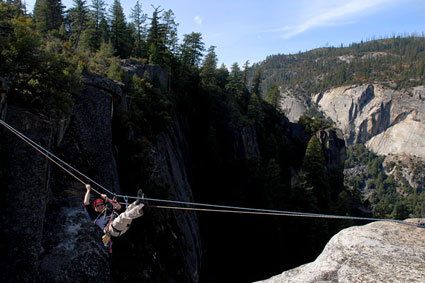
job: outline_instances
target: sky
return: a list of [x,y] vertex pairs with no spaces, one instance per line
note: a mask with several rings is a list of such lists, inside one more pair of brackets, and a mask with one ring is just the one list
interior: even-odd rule
[[[206,50],[211,46],[216,46],[216,51],[219,61],[219,65],[224,64],[229,67],[236,62],[242,67],[248,59],[250,64],[260,62],[270,55],[281,54],[291,54],[308,51],[316,48],[332,46],[338,47],[360,42],[399,35],[425,34],[425,0],[419,0],[266,0],[216,0],[212,1],[202,0],[139,0],[145,13],[150,17],[153,10],[152,6],[167,10],[171,9],[174,13],[178,28],[179,39],[192,32],[201,32]],[[130,22],[130,12],[137,0],[120,0],[127,18]],[[74,0],[62,0],[63,4],[68,8],[72,7]],[[26,0],[27,6],[32,12],[35,0]],[[114,0],[105,0],[108,7],[112,4]],[[86,0],[90,5],[92,0]]]

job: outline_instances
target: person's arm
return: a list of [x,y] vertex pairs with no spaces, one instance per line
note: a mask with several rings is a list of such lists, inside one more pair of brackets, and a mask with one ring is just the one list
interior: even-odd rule
[[117,210],[121,210],[121,204],[114,200],[109,199],[106,195],[107,194],[103,194],[102,193],[101,198],[105,200],[105,202],[107,202],[111,204],[113,208]]
[[90,196],[91,186],[88,184],[84,185],[86,186],[86,191],[87,189],[84,199],[84,205],[86,206],[90,204]]

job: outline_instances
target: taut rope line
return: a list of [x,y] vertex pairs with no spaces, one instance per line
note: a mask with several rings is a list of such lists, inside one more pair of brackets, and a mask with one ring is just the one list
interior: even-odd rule
[[[63,166],[64,165],[70,169],[84,177],[101,188],[105,191],[112,195],[115,194],[90,178],[73,167],[55,155],[36,143],[29,138],[24,135],[14,128],[6,123],[6,122],[0,119],[0,124],[1,124],[13,133],[20,138],[26,143],[32,147],[37,151],[54,163],[77,180],[84,185],[87,183],[82,180],[69,170]],[[94,189],[93,189],[96,193],[101,194],[101,193]],[[59,162],[61,162],[63,165],[62,166]]]
[[[298,212],[277,210],[259,209],[242,207],[219,205],[182,201],[158,199],[145,197],[142,199],[149,201],[167,203],[177,205],[184,205],[187,207],[181,206],[148,205],[151,207],[165,209],[184,210],[227,213],[249,214],[264,215],[285,216],[302,217],[335,219],[356,220],[369,221],[387,221],[416,227],[425,228],[425,225],[410,223],[398,220],[362,217],[346,216],[323,214]],[[85,182],[70,171],[72,170],[98,186],[105,191],[114,196],[115,194],[101,185],[91,179],[67,163],[45,149],[0,119],[0,123],[9,130],[51,161],[84,185],[87,183]],[[123,195],[116,195],[116,197],[121,197],[127,200],[129,198],[137,199],[139,197]],[[99,194],[102,194],[93,188],[92,190]],[[65,167],[66,165],[70,170]]]

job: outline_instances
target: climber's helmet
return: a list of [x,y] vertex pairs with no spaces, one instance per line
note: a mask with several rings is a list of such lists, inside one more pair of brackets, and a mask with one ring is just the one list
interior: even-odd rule
[[93,202],[94,209],[96,210],[97,208],[102,209],[103,209],[104,205],[104,203],[103,199],[99,199],[101,198],[97,199]]

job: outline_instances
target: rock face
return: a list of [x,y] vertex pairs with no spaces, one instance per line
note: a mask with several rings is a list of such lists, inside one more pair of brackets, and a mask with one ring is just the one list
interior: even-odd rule
[[[52,170],[52,175],[48,183],[51,191],[49,202],[46,209],[45,220],[46,227],[43,232],[43,252],[40,257],[39,277],[41,281],[62,281],[73,280],[78,281],[88,278],[96,283],[104,280],[96,275],[103,271],[109,275],[110,269],[106,251],[99,240],[101,236],[100,231],[90,222],[80,199],[84,193],[84,186],[55,166]],[[84,75],[85,89],[76,101],[71,115],[67,123],[60,128],[56,143],[55,152],[58,152],[61,158],[103,186],[116,193],[120,192],[117,168],[113,151],[112,136],[112,126],[113,100],[118,101],[122,94],[123,85],[108,79],[99,77],[93,74]],[[92,194],[92,198],[96,198],[98,194]],[[106,281],[110,280],[110,276],[106,276]],[[90,182],[83,178],[85,182]]]
[[[10,256],[3,257],[1,277],[3,282],[32,282],[36,281],[47,282],[82,281],[104,282],[110,280],[107,254],[100,241],[100,232],[89,220],[82,204],[83,185],[50,163],[45,157],[6,130],[2,127],[0,145],[1,157],[0,168],[2,197],[6,200],[7,206],[1,208],[2,227],[8,227],[2,235],[1,252]],[[18,107],[8,106],[3,107],[3,119],[31,139],[70,164],[113,191],[119,192],[118,176],[113,152],[111,120],[114,96],[117,101],[122,93],[121,85],[110,80],[90,75],[84,77],[86,86],[81,96],[77,99],[72,113],[65,123],[58,125],[39,115],[30,113]],[[89,181],[77,174],[85,182]]]
[[281,110],[283,110],[287,118],[292,122],[296,122],[300,117],[307,109],[307,108],[304,102],[291,94],[290,92],[285,92],[281,91],[280,93],[280,97],[279,106]]
[[[323,282],[424,282],[425,278],[425,229],[391,222],[376,222],[363,226],[351,227],[341,231],[331,239],[319,257],[313,262],[285,272],[262,282],[267,283],[294,282],[306,283]],[[425,222],[425,219],[415,219],[413,223]]]
[[422,133],[425,132],[425,91],[424,87],[417,87],[404,91],[397,91],[377,85],[360,85],[362,86],[339,87],[317,95],[312,100],[318,104],[321,110],[335,122],[337,127],[341,129],[348,144],[362,143],[367,145],[370,149],[379,154],[407,154],[425,158],[425,141],[422,137]]
[[160,83],[161,87],[166,88],[168,85],[168,74],[158,65],[151,65],[143,64],[136,60],[131,59],[127,59],[120,62],[121,67],[125,72],[126,76],[131,77],[136,74],[139,78],[143,78],[146,72],[149,76],[150,82],[153,83],[157,79]]
[[[0,223],[2,230],[0,245],[0,270],[0,281],[5,282],[35,282],[38,266],[40,262],[40,256],[43,252],[42,244],[44,224],[44,217],[49,196],[49,190],[48,181],[50,172],[48,162],[45,158],[2,127],[0,131],[0,197],[5,201],[0,210]],[[51,124],[40,117],[18,108],[9,107],[3,109],[4,116],[7,122],[13,125],[30,138],[44,147],[51,148],[53,132]]]
[[252,125],[243,127],[238,127],[232,124],[227,124],[227,132],[228,144],[232,144],[232,149],[230,150],[228,155],[232,155],[234,159],[235,158],[244,158],[257,157],[260,155],[255,128]]
[[346,150],[345,143],[342,132],[338,129],[326,128],[328,129],[324,129],[317,131],[316,135],[322,145],[322,149],[326,158],[327,164],[327,170],[332,171],[342,172],[346,156]]
[[[82,203],[85,190],[82,184],[51,163],[43,156],[1,126],[0,131],[0,195],[6,202],[0,209],[0,224],[3,229],[0,244],[0,281],[5,282],[109,282],[115,279],[130,282],[143,278],[151,282],[198,282],[202,250],[196,213],[149,212],[137,222],[145,221],[144,225],[137,223],[123,237],[133,237],[130,245],[128,240],[114,241],[120,250],[114,252],[114,257],[109,257],[101,241],[102,233],[89,219]],[[112,117],[123,96],[123,84],[88,73],[82,78],[86,88],[76,101],[71,115],[61,124],[52,123],[41,116],[7,104],[6,96],[2,94],[0,106],[0,117],[39,144],[111,191],[120,193],[120,185],[116,161],[118,152],[113,142]],[[191,189],[187,180],[183,155],[184,141],[177,121],[172,129],[158,137],[157,160],[159,173],[154,180],[169,190],[170,197],[185,200],[192,200]],[[126,266],[122,260],[140,262],[130,272],[136,277],[131,278],[121,270],[115,270],[117,266]],[[135,246],[143,247],[144,254],[136,252]],[[131,251],[118,259],[121,251]],[[144,231],[146,226],[155,228]],[[89,181],[77,174],[85,182]],[[176,263],[175,258],[183,259]],[[163,217],[158,220],[154,216]]]
[[[155,159],[158,166],[158,171],[156,182],[161,185],[169,188],[169,193],[171,199],[189,202],[193,200],[192,191],[188,179],[185,161],[183,154],[186,142],[181,130],[179,122],[176,118],[172,130],[172,134],[160,134],[156,150]],[[186,282],[197,282],[199,278],[202,253],[202,246],[197,215],[193,212],[185,212],[176,210],[172,211],[176,220],[177,231],[173,232],[180,235],[178,240],[181,246],[186,247],[180,258],[182,259],[184,268],[187,273]]]

